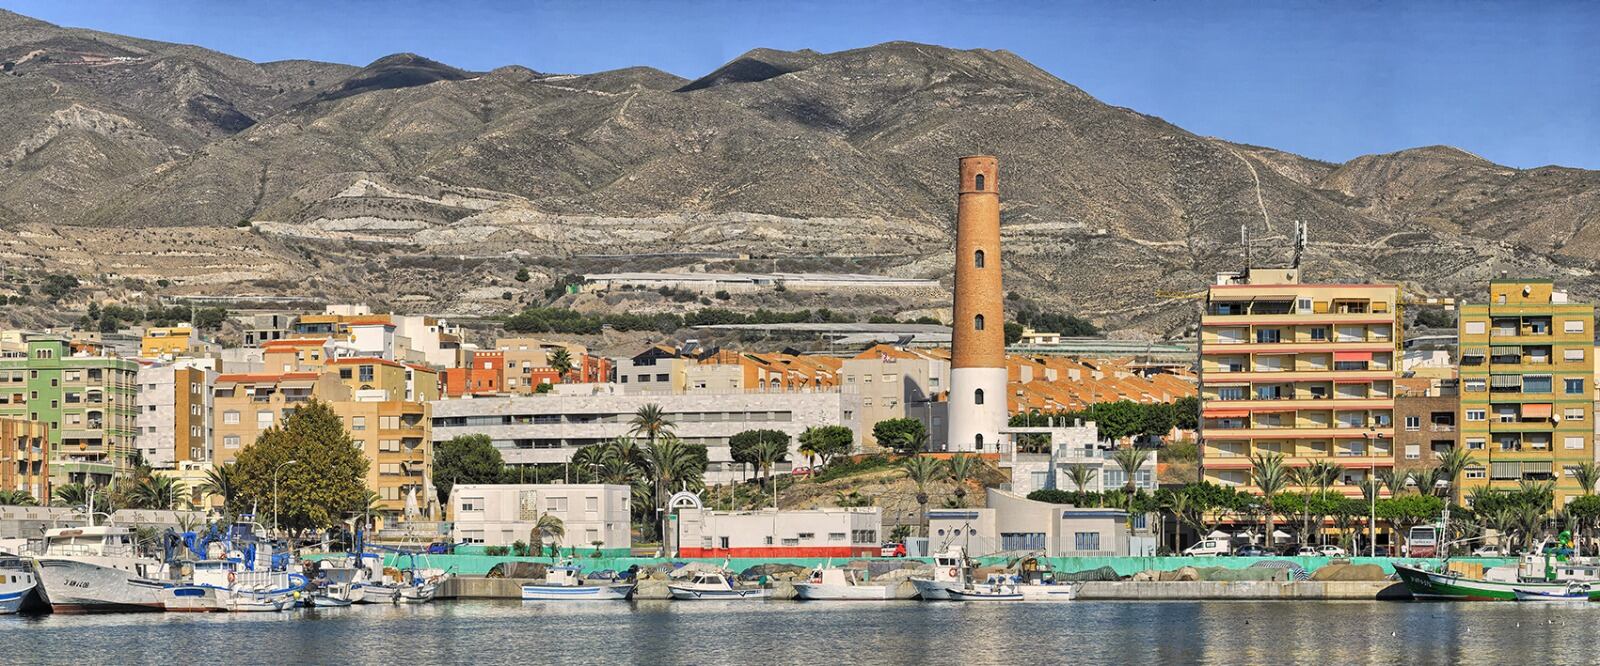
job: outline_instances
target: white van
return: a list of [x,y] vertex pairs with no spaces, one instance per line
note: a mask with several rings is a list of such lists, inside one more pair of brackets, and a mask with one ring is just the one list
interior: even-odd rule
[[1207,557],[1224,556],[1228,555],[1231,551],[1229,543],[1224,540],[1208,539],[1200,542],[1182,551],[1182,556]]

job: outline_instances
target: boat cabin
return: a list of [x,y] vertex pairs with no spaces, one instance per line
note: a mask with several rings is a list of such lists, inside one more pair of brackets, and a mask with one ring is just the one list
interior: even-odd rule
[[112,526],[84,526],[86,527],[60,528],[47,530],[45,534],[45,555],[55,556],[100,557],[135,557],[136,535],[131,528]]
[[556,566],[547,569],[545,580],[546,585],[566,587],[577,587],[582,585],[583,581],[580,569],[575,566]]

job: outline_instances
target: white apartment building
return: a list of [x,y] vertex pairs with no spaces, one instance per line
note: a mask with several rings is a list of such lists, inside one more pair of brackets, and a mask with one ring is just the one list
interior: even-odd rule
[[871,435],[872,426],[881,421],[900,418],[917,418],[927,425],[930,451],[945,451],[948,428],[945,421],[947,403],[935,399],[950,388],[951,366],[947,358],[915,350],[898,349],[888,345],[878,345],[844,361],[840,373],[842,387],[860,394],[862,431],[865,444],[876,445]]
[[[1124,487],[1127,481],[1125,473],[1112,457],[1111,444],[1098,441],[1096,423],[1089,422],[1067,426],[1042,427],[1008,427],[1001,430],[1002,435],[1000,467],[1012,469],[1011,491],[1024,495],[1040,489],[1098,492]],[[1134,481],[1137,488],[1152,492],[1158,488],[1157,453],[1152,449],[1148,458],[1137,472]],[[1072,480],[1071,471],[1075,466],[1086,466],[1094,470],[1092,480],[1083,488],[1077,488]],[[1020,452],[1017,443],[1025,438],[1037,438],[1047,442],[1039,453]]]
[[452,488],[449,499],[453,542],[491,546],[508,546],[517,541],[530,542],[530,535],[541,515],[547,514],[562,520],[565,536],[561,541],[562,548],[575,547],[581,552],[598,547],[604,549],[625,549],[631,547],[631,489],[626,485],[588,484],[458,484]]
[[157,469],[175,469],[180,461],[210,461],[213,442],[212,421],[213,390],[217,376],[215,359],[183,359],[176,362],[157,363],[141,367],[136,376],[137,383],[134,445],[148,464]]
[[408,359],[435,367],[446,368],[459,367],[461,360],[462,340],[460,328],[443,319],[420,315],[391,315],[395,335],[405,338],[409,346]]
[[[631,421],[638,409],[648,404],[659,405],[673,424],[673,434],[683,442],[707,446],[709,462],[706,478],[708,483],[727,483],[742,478],[742,471],[732,464],[728,439],[743,431],[757,429],[778,430],[790,434],[790,464],[798,459],[798,436],[809,427],[835,425],[849,427],[860,436],[859,397],[851,391],[817,390],[805,392],[750,393],[622,394],[504,396],[433,401],[433,441],[440,442],[462,435],[487,434],[508,464],[567,463],[578,448],[630,435]],[[790,465],[781,465],[778,472],[787,472]]]
[[1030,500],[1018,493],[988,488],[984,508],[929,509],[929,548],[935,553],[954,545],[961,545],[969,555],[979,556],[1003,553],[1014,555],[1034,553],[1049,557],[1142,556],[1154,554],[1155,540],[1147,535],[1129,535],[1127,513],[1119,509],[1081,508]]
[[882,524],[881,508],[873,507],[802,510],[716,511],[692,507],[678,510],[668,533],[671,550],[679,557],[875,557],[881,548]]

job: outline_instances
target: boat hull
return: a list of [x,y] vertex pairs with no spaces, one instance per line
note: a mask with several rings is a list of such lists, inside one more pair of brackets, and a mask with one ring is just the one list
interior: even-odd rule
[[960,586],[960,582],[952,581],[939,581],[924,579],[912,578],[911,581],[921,599],[929,601],[945,601],[952,600],[950,590]]
[[1515,601],[1522,602],[1568,604],[1582,604],[1589,603],[1590,599],[1588,594],[1580,591],[1576,593],[1565,591],[1559,593],[1551,592],[1537,591],[1521,588],[1514,589]]
[[[1505,582],[1470,578],[1447,572],[1432,572],[1409,566],[1396,564],[1395,571],[1412,596],[1419,599],[1477,601],[1515,601],[1517,589],[1553,593],[1564,593],[1569,585],[1565,582]],[[1600,586],[1589,586],[1587,599],[1600,601]]]
[[404,604],[420,604],[429,602],[433,600],[437,591],[437,586],[433,584],[426,584],[409,588],[401,588],[398,592],[395,598],[397,603]]
[[542,585],[522,585],[521,596],[522,601],[615,601],[626,600],[632,593],[635,585],[588,585],[574,586]]
[[1077,595],[1077,585],[1022,585],[1017,588],[1025,601],[1034,602],[1059,602],[1072,601]]
[[892,587],[877,585],[833,585],[806,583],[793,583],[798,599],[820,601],[877,601],[894,599],[894,591]]
[[761,588],[737,588],[731,589],[725,588],[713,589],[668,585],[669,592],[673,599],[688,601],[734,600],[761,600],[769,598],[772,590]]
[[0,585],[0,614],[13,614],[18,612],[29,596],[34,590],[37,584],[30,578],[24,583]]
[[361,586],[361,593],[358,597],[353,599],[354,603],[367,604],[391,604],[400,602],[401,588],[397,586],[381,585],[368,583]]
[[175,585],[165,589],[162,594],[164,610],[171,612],[223,612],[232,597],[231,591],[203,585]]
[[1001,593],[989,592],[981,592],[970,590],[950,590],[949,593],[952,600],[966,602],[1018,602],[1026,600],[1024,594],[1020,592],[1005,592]]
[[167,587],[159,581],[142,578],[124,570],[78,560],[42,557],[37,560],[40,589],[54,612],[68,614],[77,613],[126,612],[148,611],[156,612],[165,610],[163,595]]

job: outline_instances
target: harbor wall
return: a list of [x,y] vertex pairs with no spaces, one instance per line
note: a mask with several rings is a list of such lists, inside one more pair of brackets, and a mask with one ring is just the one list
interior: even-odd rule
[[[1265,558],[1241,557],[1058,557],[1045,559],[1055,571],[1065,573],[1088,571],[1109,567],[1121,576],[1129,576],[1142,571],[1172,571],[1185,567],[1219,567],[1231,569],[1243,569],[1265,561],[1288,561],[1312,572],[1334,561],[1378,565],[1387,574],[1392,574],[1394,563],[1425,563],[1437,568],[1442,560],[1435,558],[1369,558],[1287,557]],[[586,571],[608,570],[623,571],[633,566],[650,567],[664,563],[697,561],[713,564],[724,564],[735,571],[765,564],[779,563],[811,567],[845,563],[845,558],[704,558],[586,557],[579,555],[573,562]],[[504,562],[533,562],[550,564],[552,557],[532,557],[492,556],[477,554],[418,556],[420,566],[448,569],[465,576],[483,576],[495,565]],[[1486,567],[1517,563],[1517,558],[1453,558],[1454,562],[1477,562]],[[983,566],[1004,566],[1009,560],[1003,557],[976,558]],[[387,554],[385,564],[392,566],[409,564],[409,557]],[[870,558],[902,562],[911,561],[932,562],[926,558]],[[343,554],[310,554],[306,559],[318,559],[339,556]]]
[[1258,581],[1195,581],[1185,582],[1117,581],[1113,582],[1085,582],[1080,590],[1078,598],[1084,600],[1127,600],[1150,601],[1173,600],[1397,600],[1411,598],[1403,584],[1392,581],[1310,581],[1288,582]]

